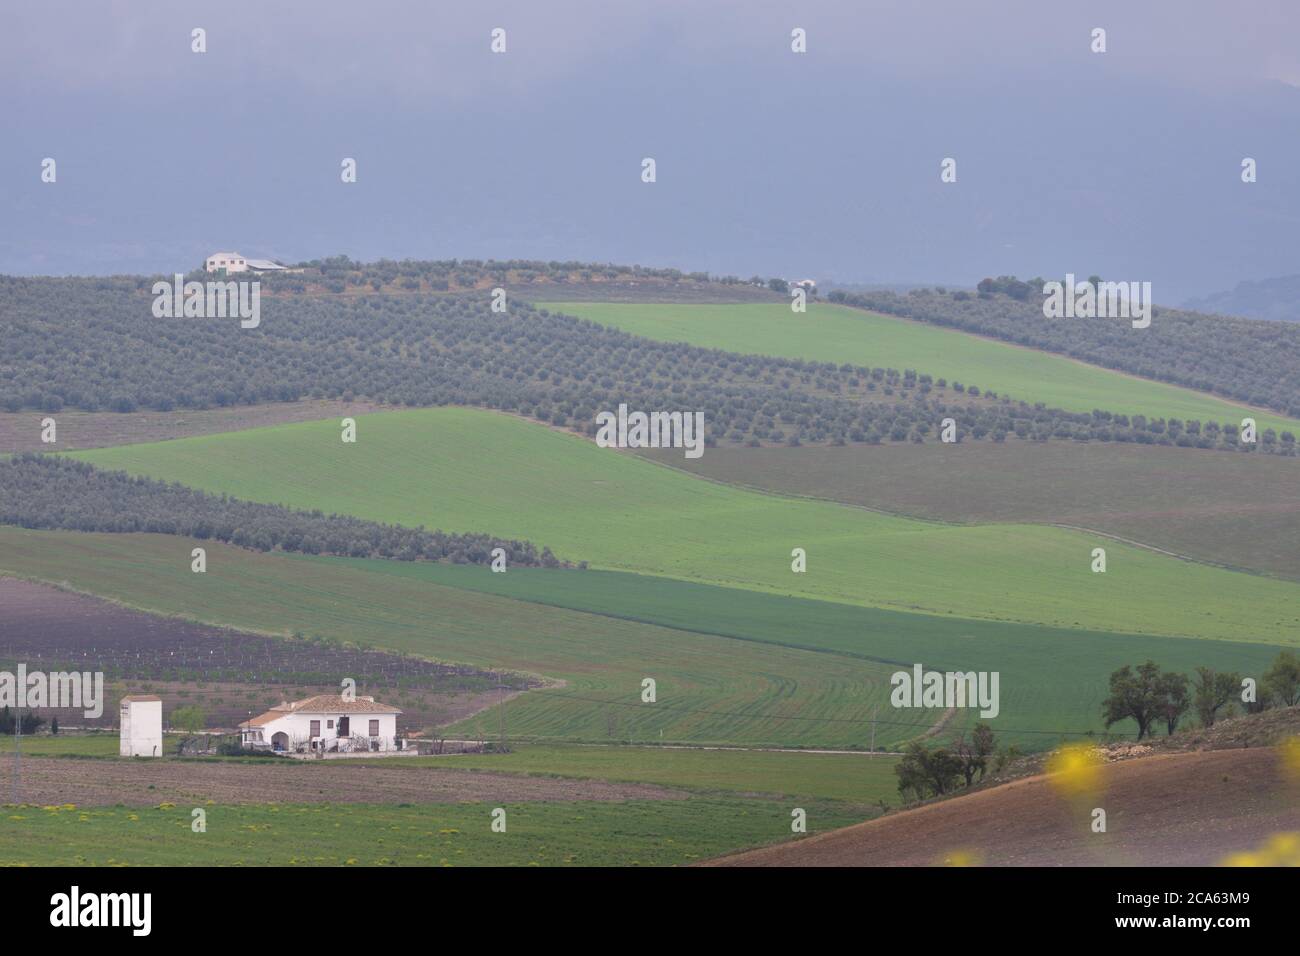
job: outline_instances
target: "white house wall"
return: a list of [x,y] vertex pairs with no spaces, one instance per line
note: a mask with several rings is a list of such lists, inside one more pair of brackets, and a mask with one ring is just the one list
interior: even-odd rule
[[[325,741],[327,747],[338,738],[339,714],[313,714],[295,713],[286,715],[261,726],[263,744],[269,747],[273,745],[274,734],[284,732],[288,737],[288,749],[293,750],[299,745],[305,746],[313,739]],[[393,750],[396,734],[396,714],[350,714],[349,738],[360,736],[369,739],[369,722],[373,719],[378,720],[378,736],[382,750]],[[320,733],[314,739],[310,733],[311,720],[320,720]],[[327,725],[332,719],[336,725],[332,728]]]

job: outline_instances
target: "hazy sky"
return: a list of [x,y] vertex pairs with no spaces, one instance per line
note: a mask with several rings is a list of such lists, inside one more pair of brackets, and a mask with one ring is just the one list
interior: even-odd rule
[[[0,34],[0,273],[174,272],[221,248],[291,260],[345,253],[357,258],[527,258],[613,261],[741,274],[805,275],[843,281],[972,283],[987,274],[1080,274],[1153,281],[1156,300],[1174,302],[1250,279],[1299,272],[1294,239],[1300,212],[1300,4],[1290,0],[1072,2],[1068,0],[791,3],[655,0],[489,2],[286,0],[45,1],[8,5]],[[358,160],[358,183],[340,183],[342,158]],[[1260,181],[1242,184],[1240,162],[1255,157]],[[505,28],[508,53],[489,52],[492,28]],[[940,161],[957,159],[957,183],[940,183]],[[808,53],[790,52],[792,28],[807,30]],[[1090,52],[1092,28],[1107,29],[1107,53]],[[641,183],[641,159],[656,158],[658,182]],[[208,53],[190,52],[192,28],[206,29]],[[57,160],[57,183],[40,182],[43,158]]]

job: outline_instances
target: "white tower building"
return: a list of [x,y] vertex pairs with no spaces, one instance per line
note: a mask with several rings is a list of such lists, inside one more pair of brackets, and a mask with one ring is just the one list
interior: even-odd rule
[[120,756],[162,756],[162,698],[150,695],[130,695],[122,698],[120,708]]

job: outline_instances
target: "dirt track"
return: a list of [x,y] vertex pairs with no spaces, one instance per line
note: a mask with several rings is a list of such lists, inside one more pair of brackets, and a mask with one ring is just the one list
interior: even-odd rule
[[[1061,796],[1046,776],[1037,776],[790,843],[711,861],[708,865],[779,866],[892,866],[943,865],[962,853],[969,863],[1008,866],[1097,865],[1216,865],[1233,852],[1256,849],[1276,832],[1300,830],[1300,787],[1283,779],[1278,753],[1270,747],[1155,756],[1108,764],[1105,794],[1073,803]],[[1107,833],[1095,834],[1089,830],[1093,807],[1107,810]]]
[[[291,803],[411,803],[496,802],[659,799],[682,799],[688,794],[648,785],[544,778],[456,769],[453,758],[444,758],[448,766],[412,765],[405,757],[349,761],[299,761],[285,758],[256,763],[211,760],[80,759],[22,757],[20,802],[41,805],[72,803],[80,807],[116,805],[155,806],[161,802],[197,804],[211,800],[218,804],[278,802]],[[0,759],[5,775],[0,800],[11,801],[11,756]]]

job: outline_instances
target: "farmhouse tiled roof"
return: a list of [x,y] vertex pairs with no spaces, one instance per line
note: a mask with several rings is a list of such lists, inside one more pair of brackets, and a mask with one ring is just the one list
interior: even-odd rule
[[340,695],[319,695],[271,709],[284,712],[325,713],[367,713],[400,714],[400,709],[377,702],[370,696],[358,696],[352,699],[347,699]]
[[162,698],[160,696],[152,695],[127,695],[120,699],[124,702],[128,701],[141,702],[161,702]]
[[373,697],[359,696],[352,699],[345,698],[341,695],[318,695],[306,699],[280,704],[264,713],[245,722],[241,726],[259,727],[294,713],[321,714],[401,714],[402,710],[375,701]]

